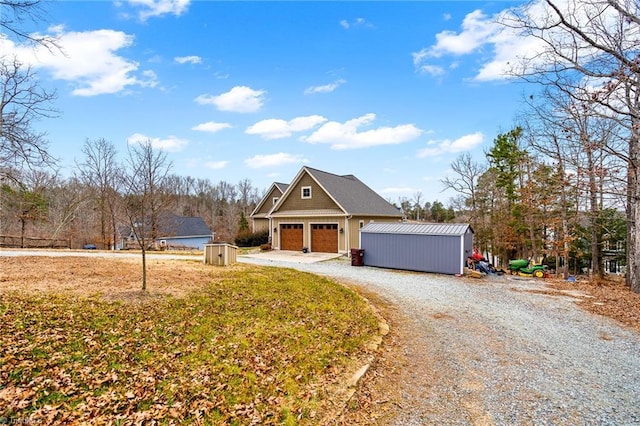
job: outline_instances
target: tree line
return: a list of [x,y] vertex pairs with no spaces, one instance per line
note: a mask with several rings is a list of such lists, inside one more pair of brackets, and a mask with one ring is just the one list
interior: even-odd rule
[[[86,140],[82,148],[83,158],[77,162],[76,172],[72,177],[64,178],[49,169],[29,167],[5,171],[0,193],[0,235],[20,237],[16,240],[20,246],[35,245],[24,242],[27,237],[45,238],[51,243],[61,240],[66,241],[71,248],[79,248],[91,243],[102,249],[111,249],[121,237],[119,227],[138,221],[143,217],[157,217],[162,213],[171,213],[181,216],[200,216],[215,233],[217,240],[233,242],[241,224],[241,217],[248,217],[259,201],[262,194],[248,178],[234,184],[223,180],[215,183],[208,179],[186,177],[171,173],[171,165],[164,152],[154,149],[150,142],[130,146],[126,161],[120,162],[113,143],[104,139]],[[146,232],[140,237],[151,236],[154,232]],[[246,218],[243,226],[247,226]],[[149,225],[157,227],[157,223]]]

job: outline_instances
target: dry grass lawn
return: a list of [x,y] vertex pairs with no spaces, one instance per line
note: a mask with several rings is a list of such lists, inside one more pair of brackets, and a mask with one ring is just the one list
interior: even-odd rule
[[99,295],[108,300],[139,300],[162,295],[170,295],[180,297],[210,283],[212,279],[220,278],[231,270],[237,270],[240,266],[222,269],[204,265],[200,262],[177,260],[148,260],[148,294],[141,292],[141,264],[139,258],[107,259],[103,258],[71,257],[0,257],[0,292],[17,291],[28,293],[49,292],[86,297]]
[[197,261],[148,260],[148,292],[141,292],[141,259],[76,257],[0,257],[0,418],[11,423],[66,424],[148,424],[152,420],[161,424],[317,424],[341,411],[349,392],[341,385],[370,355],[370,341],[378,331],[378,318],[366,302],[353,291],[326,278],[287,269],[239,265],[220,269]]

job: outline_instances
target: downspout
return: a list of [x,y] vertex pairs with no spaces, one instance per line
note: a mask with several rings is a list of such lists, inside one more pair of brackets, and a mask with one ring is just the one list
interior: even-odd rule
[[349,255],[351,247],[350,246],[350,237],[349,226],[349,222],[352,217],[352,215],[347,215],[345,221],[345,237],[346,241],[345,242],[345,247],[347,255]]

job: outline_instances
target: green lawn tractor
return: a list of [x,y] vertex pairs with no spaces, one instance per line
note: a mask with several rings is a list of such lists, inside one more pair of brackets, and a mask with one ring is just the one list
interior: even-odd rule
[[509,264],[508,267],[510,274],[514,275],[515,274],[523,276],[531,276],[535,277],[540,278],[547,276],[547,271],[546,273],[547,265],[531,265],[529,260],[523,259],[516,259],[514,260],[509,260]]

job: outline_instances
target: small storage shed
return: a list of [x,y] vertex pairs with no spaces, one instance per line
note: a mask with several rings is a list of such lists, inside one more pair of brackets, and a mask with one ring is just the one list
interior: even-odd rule
[[204,263],[219,266],[228,266],[237,262],[237,246],[226,243],[216,243],[212,244],[204,244]]
[[449,223],[374,223],[366,224],[360,231],[361,247],[364,251],[364,265],[387,268],[447,274],[463,274],[467,256],[471,255],[473,247],[473,230],[469,224]]

